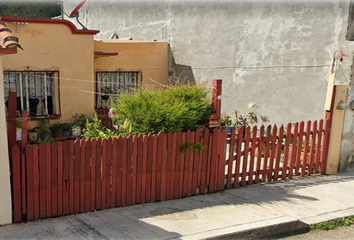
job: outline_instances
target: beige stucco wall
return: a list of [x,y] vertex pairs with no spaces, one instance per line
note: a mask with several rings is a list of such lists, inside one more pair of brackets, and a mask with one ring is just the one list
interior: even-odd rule
[[[154,82],[155,81],[164,85],[168,84],[168,42],[147,42],[127,41],[105,42],[95,41],[94,45],[95,51],[109,51],[118,52],[119,56],[101,57],[95,59],[95,71],[115,71],[119,69],[128,71],[137,70],[142,70],[142,82],[143,86],[159,85]],[[149,78],[153,80],[149,80]]]
[[[93,35],[73,34],[68,26],[61,24],[30,23],[26,24],[21,24],[7,23],[8,26],[19,39],[24,51],[19,50],[18,54],[10,56],[4,56],[4,70],[26,70],[27,66],[31,70],[35,70],[58,69],[60,76],[60,92],[62,121],[66,121],[75,113],[93,114],[94,99],[94,95],[83,91],[94,92],[94,46]],[[32,120],[30,126],[34,124]]]
[[0,78],[1,82],[0,87],[0,143],[0,192],[0,225],[6,224],[10,224],[12,221],[12,210],[11,199],[10,178],[10,173],[8,153],[8,147],[6,129],[6,118],[5,111],[3,78],[2,63],[2,58],[0,55]]

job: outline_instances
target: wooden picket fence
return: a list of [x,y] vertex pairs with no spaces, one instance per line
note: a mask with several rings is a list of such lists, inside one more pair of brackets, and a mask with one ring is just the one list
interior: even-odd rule
[[[229,135],[224,128],[200,129],[194,132],[143,135],[102,139],[66,141],[35,145],[27,145],[22,149],[16,145],[11,149],[12,182],[14,222],[17,222],[90,211],[188,197],[261,182],[290,179],[294,176],[304,177],[312,174],[325,173],[330,127],[329,120],[313,122],[289,124],[285,127],[241,127],[237,133],[234,127]],[[204,145],[202,150],[196,151],[183,146]]]
[[233,128],[227,143],[228,155],[225,164],[226,175],[224,185],[228,188],[243,186],[261,182],[290,179],[294,176],[300,176],[302,177],[325,172],[330,133],[330,119],[312,122],[308,121],[305,128],[305,122],[289,124],[285,127],[282,125],[278,130],[277,126],[269,126],[266,130],[263,125],[259,130],[255,125],[253,128],[247,127],[248,128],[241,127],[237,134]]
[[[14,222],[19,222],[23,220],[33,220],[82,212],[153,202],[192,196],[197,194],[221,190],[224,179],[224,166],[223,159],[225,149],[226,129],[217,128],[210,131],[206,129],[199,129],[194,132],[144,135],[103,139],[83,140],[57,142],[38,145],[27,145],[23,151],[16,145],[11,149]],[[188,149],[181,151],[182,147],[190,144],[201,144],[206,147],[200,151],[195,151]]]

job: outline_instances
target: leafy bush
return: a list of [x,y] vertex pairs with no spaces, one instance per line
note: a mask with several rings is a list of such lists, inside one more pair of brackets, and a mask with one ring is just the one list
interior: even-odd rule
[[112,106],[116,113],[115,119],[120,126],[126,121],[130,121],[133,135],[143,134],[163,132],[176,132],[189,130],[194,130],[201,127],[203,121],[210,117],[212,110],[211,99],[209,95],[210,90],[205,85],[199,84],[191,85],[179,85],[164,89],[140,89],[136,91],[135,95],[123,95],[118,98],[119,104]]
[[91,122],[88,118],[86,121],[86,126],[83,130],[85,140],[86,139],[106,138],[111,137],[117,136],[121,133],[113,131],[112,131],[103,127],[102,126],[101,121],[98,117],[96,112],[94,113],[94,117]]

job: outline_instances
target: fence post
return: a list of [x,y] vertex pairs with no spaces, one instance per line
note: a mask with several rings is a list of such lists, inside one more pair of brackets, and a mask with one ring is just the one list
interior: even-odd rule
[[338,172],[339,160],[341,143],[343,127],[344,123],[344,115],[345,111],[340,109],[335,108],[339,102],[346,102],[347,92],[347,86],[335,86],[333,96],[330,112],[326,112],[326,117],[330,117],[329,120],[330,128],[325,130],[330,131],[329,135],[329,139],[325,141],[329,143],[328,148],[327,161],[324,159],[327,164],[325,167],[326,169],[326,174],[333,174]]
[[222,93],[222,80],[220,79],[215,79],[213,80],[212,89],[212,106],[213,110],[212,115],[210,119],[210,126],[215,127],[213,126],[218,126],[220,125],[221,107],[221,101],[220,97]]
[[16,111],[17,107],[17,96],[16,92],[9,92],[8,103],[8,145],[9,151],[16,143],[16,119],[17,115]]

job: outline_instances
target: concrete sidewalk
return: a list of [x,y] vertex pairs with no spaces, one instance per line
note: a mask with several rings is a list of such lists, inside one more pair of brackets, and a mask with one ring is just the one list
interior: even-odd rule
[[0,239],[200,239],[207,238],[234,239],[253,236],[259,238],[265,234],[282,232],[309,227],[307,225],[351,215],[354,215],[354,172],[327,176],[314,176],[286,181],[254,185],[241,188],[228,190],[218,193],[157,203],[146,204],[74,215],[0,227]]

